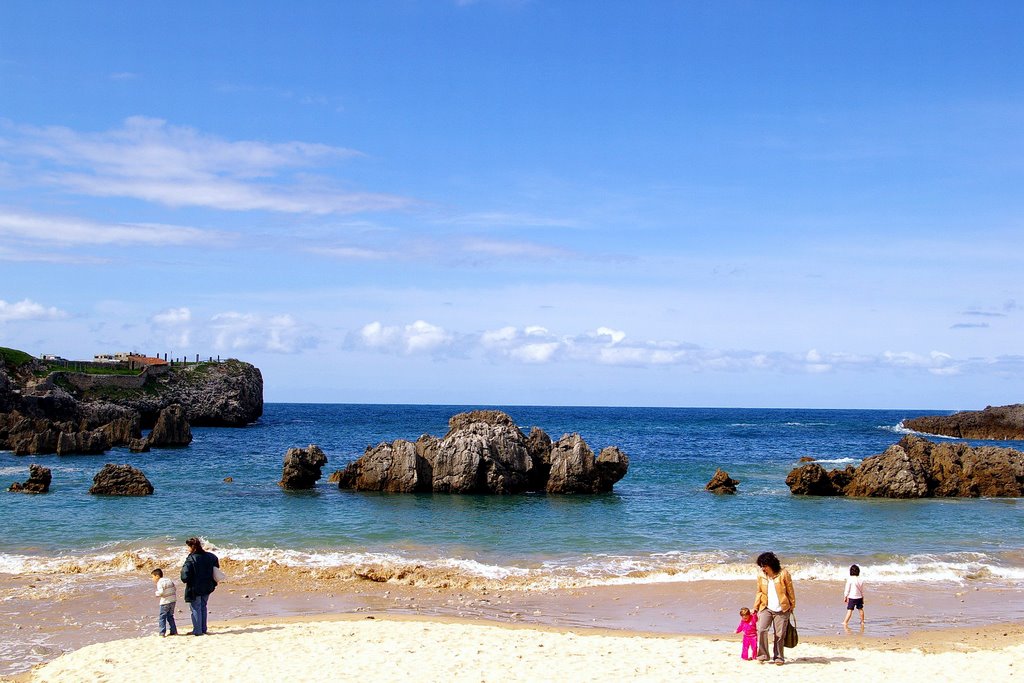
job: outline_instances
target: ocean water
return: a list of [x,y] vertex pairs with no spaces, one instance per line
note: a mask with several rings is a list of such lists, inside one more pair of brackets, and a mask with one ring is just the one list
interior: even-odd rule
[[[590,496],[470,496],[341,492],[326,477],[379,441],[445,434],[449,416],[470,408],[454,406],[268,404],[260,422],[242,429],[196,428],[189,448],[135,454],[119,448],[102,455],[20,457],[0,451],[0,482],[25,481],[31,461],[51,468],[54,480],[49,495],[0,495],[0,574],[135,571],[131,558],[179,558],[184,537],[202,535],[224,558],[349,570],[370,564],[437,569],[521,588],[706,579],[749,579],[753,557],[770,548],[801,578],[841,578],[852,561],[869,568],[872,582],[954,581],[1024,587],[1024,501],[1017,499],[934,499],[909,501],[798,497],[790,495],[784,478],[803,456],[813,456],[828,468],[855,464],[895,443],[905,432],[900,421],[928,411],[503,407],[525,431],[537,425],[554,438],[578,431],[594,451],[616,444],[630,456],[630,470],[612,493]],[[286,448],[316,443],[329,455],[323,478],[313,492],[286,492],[277,486]],[[157,489],[145,499],[89,496],[92,476],[108,461],[141,467]],[[718,466],[740,481],[737,496],[715,496],[703,490]],[[1024,450],[1024,441],[997,444]]]

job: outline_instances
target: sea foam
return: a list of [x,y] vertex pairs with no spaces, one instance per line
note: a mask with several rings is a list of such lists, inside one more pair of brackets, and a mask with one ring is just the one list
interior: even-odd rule
[[[231,548],[209,544],[234,574],[259,574],[286,569],[318,574],[325,572],[336,578],[440,587],[497,588],[508,590],[542,590],[593,586],[705,581],[744,581],[756,575],[749,557],[722,552],[674,552],[633,555],[600,554],[554,558],[528,565],[465,557],[431,557],[399,552],[304,551],[273,548]],[[873,583],[907,584],[945,582],[961,585],[977,582],[1024,587],[1024,567],[984,553],[956,553],[945,555],[917,555],[884,557],[875,562],[861,561],[862,575]],[[178,566],[184,555],[177,545],[162,548],[142,547],[114,552],[56,556],[0,554],[0,573],[12,574],[83,575],[129,576],[156,566]],[[849,564],[833,559],[795,557],[786,563],[797,580],[843,581],[847,577]]]

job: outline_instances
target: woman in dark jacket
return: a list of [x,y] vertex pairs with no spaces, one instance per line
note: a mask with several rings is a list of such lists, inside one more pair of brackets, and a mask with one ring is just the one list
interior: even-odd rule
[[191,635],[199,636],[207,633],[207,609],[208,597],[215,589],[217,584],[214,578],[214,567],[219,567],[219,560],[215,554],[203,550],[201,542],[198,538],[192,537],[187,540],[186,544],[190,552],[183,565],[180,577],[185,586],[184,599],[190,606],[193,629]]

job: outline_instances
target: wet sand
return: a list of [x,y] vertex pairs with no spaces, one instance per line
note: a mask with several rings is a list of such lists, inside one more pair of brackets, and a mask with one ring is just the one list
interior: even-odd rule
[[[413,585],[352,579],[321,572],[274,566],[257,571],[225,563],[233,579],[219,587],[210,599],[210,622],[214,629],[242,620],[301,621],[364,616],[468,619],[476,622],[538,628],[602,629],[623,632],[709,636],[734,643],[739,608],[752,604],[755,581],[703,581],[605,586],[539,591],[506,590],[485,585]],[[1024,642],[1024,629],[1012,624],[1019,619],[1019,591],[987,585],[956,587],[909,584],[868,585],[867,602],[868,625],[862,632],[855,612],[851,630],[843,629],[842,583],[823,581],[797,581],[797,614],[802,639],[830,647],[904,651],[946,652],[965,647],[991,647]],[[114,574],[0,575],[0,615],[11,637],[0,646],[0,674],[12,675],[87,645],[152,634],[156,629],[157,604],[147,570]],[[191,628],[180,585],[176,616],[180,632]]]

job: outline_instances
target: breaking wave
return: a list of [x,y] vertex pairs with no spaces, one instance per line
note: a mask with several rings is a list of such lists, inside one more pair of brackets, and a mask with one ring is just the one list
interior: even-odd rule
[[934,434],[912,430],[906,427],[903,421],[901,421],[895,425],[879,425],[878,429],[902,435],[915,435],[926,436],[930,438],[937,438],[942,439],[957,440],[957,438],[945,435]]
[[[603,554],[545,560],[527,564],[488,562],[470,558],[441,557],[429,558],[398,552],[305,551],[264,548],[218,548],[212,544],[207,547],[217,553],[225,570],[233,580],[307,577],[316,581],[371,582],[435,588],[520,590],[525,591],[615,585],[702,581],[742,581],[751,579],[755,573],[749,558],[724,553],[672,552],[630,556]],[[879,557],[873,562],[861,561],[862,575],[874,583],[920,583],[949,582],[960,584],[979,582],[1024,587],[1024,566],[1011,554],[999,558],[982,553],[958,553],[946,555],[922,555]],[[85,555],[44,556],[0,554],[0,574],[45,574],[53,577],[81,575],[105,575],[112,579],[151,570],[155,566],[176,567],[183,561],[180,547],[139,548]],[[806,580],[843,581],[848,574],[849,562],[793,557],[787,564],[796,579]]]

